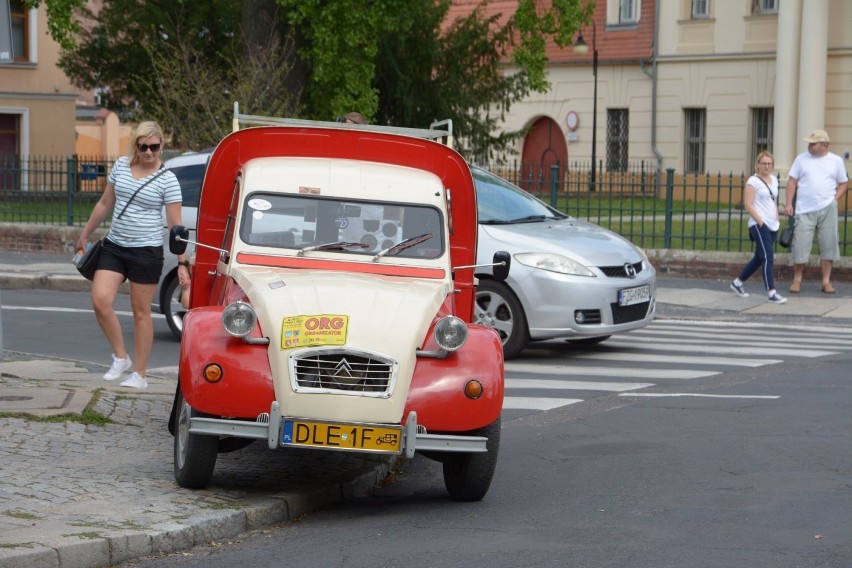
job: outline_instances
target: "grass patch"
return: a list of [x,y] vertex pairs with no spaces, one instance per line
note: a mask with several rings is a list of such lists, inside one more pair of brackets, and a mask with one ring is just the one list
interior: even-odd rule
[[5,511],[3,514],[9,517],[26,520],[38,520],[42,518],[38,516],[30,513],[13,511]]
[[92,400],[88,404],[81,413],[66,413],[48,416],[37,416],[26,413],[0,413],[0,418],[14,418],[26,420],[31,422],[50,423],[56,423],[73,422],[86,425],[103,426],[114,423],[109,417],[105,416],[94,410],[94,408],[104,391],[101,387],[93,392]]

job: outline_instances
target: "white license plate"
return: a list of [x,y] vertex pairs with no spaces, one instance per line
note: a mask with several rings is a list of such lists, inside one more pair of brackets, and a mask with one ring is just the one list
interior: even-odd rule
[[650,285],[642,286],[633,288],[620,290],[618,293],[618,302],[619,306],[627,306],[650,301]]

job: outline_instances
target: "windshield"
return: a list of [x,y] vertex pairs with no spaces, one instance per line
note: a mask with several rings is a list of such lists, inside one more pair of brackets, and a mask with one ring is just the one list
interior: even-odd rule
[[480,224],[500,224],[536,222],[548,219],[561,219],[567,217],[528,193],[497,176],[479,168],[471,167],[471,171],[476,187],[477,198],[478,220]]
[[324,251],[331,251],[349,254],[374,256],[409,239],[429,233],[433,236],[410,246],[401,247],[393,256],[408,258],[437,258],[442,256],[445,246],[443,236],[443,220],[441,212],[434,207],[415,204],[358,201],[321,197],[309,194],[301,195],[255,192],[246,197],[240,232],[243,241],[251,245],[296,249],[299,255],[309,256]]

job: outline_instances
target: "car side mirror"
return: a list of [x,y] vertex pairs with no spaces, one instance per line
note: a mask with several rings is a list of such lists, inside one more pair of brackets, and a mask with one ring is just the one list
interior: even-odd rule
[[498,281],[504,281],[508,276],[510,270],[511,256],[507,251],[497,251],[493,257],[493,270],[492,270],[494,279]]
[[169,241],[169,249],[172,254],[179,255],[184,254],[188,245],[189,231],[187,227],[180,225],[175,225],[170,228],[168,243]]

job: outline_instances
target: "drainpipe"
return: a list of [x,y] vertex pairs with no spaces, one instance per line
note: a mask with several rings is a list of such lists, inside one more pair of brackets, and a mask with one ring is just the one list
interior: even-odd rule
[[655,11],[653,41],[651,61],[651,71],[649,72],[647,68],[647,62],[643,62],[640,69],[652,80],[651,139],[651,144],[652,150],[657,160],[656,174],[656,187],[659,188],[661,181],[663,157],[657,146],[657,108],[658,58],[659,13],[661,0],[655,1]]

